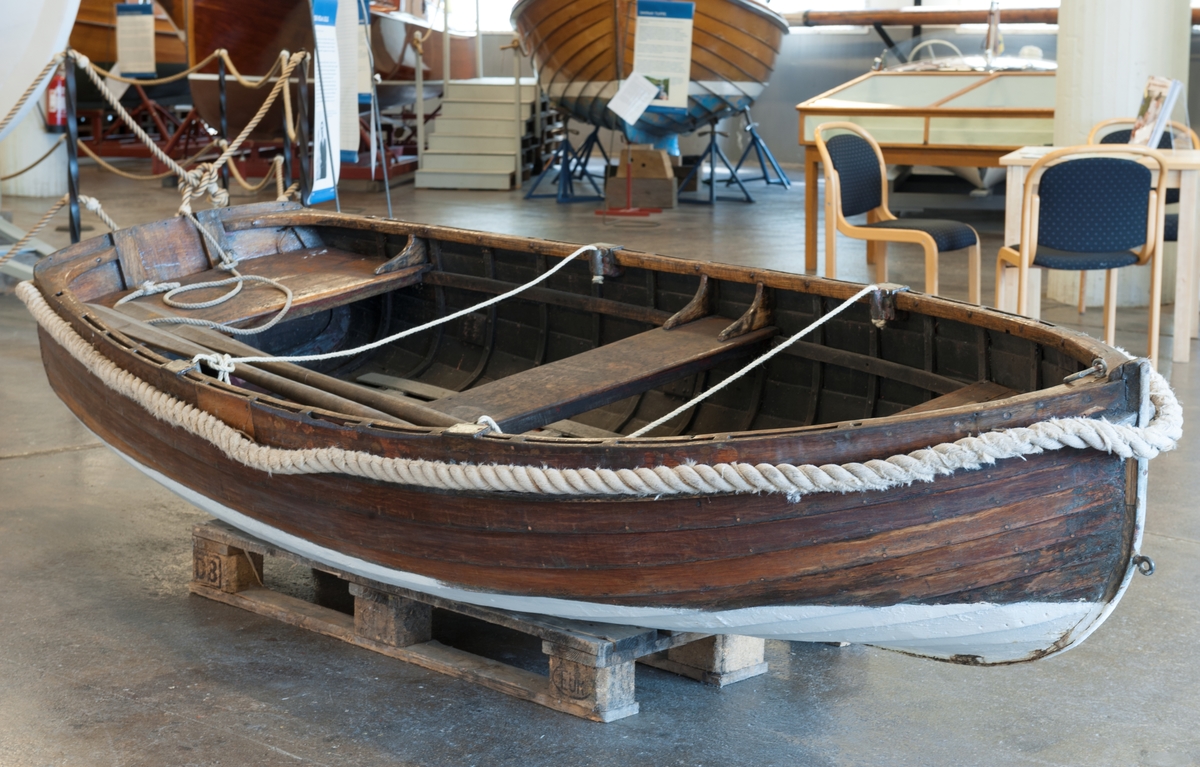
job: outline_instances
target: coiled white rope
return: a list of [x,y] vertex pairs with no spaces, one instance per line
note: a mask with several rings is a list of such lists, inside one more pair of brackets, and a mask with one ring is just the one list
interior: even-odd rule
[[[238,259],[224,249],[218,239],[190,213],[184,214],[193,224],[217,254],[219,261],[217,268],[229,272],[231,277],[220,280],[208,281],[184,286],[177,282],[156,283],[152,281],[145,282],[136,290],[118,301],[115,305],[119,306],[134,299],[158,293],[165,293],[162,300],[168,306],[190,310],[207,308],[227,302],[240,293],[246,282],[257,282],[269,285],[285,295],[285,305],[266,323],[250,328],[241,328],[205,319],[182,317],[161,317],[148,320],[148,324],[180,324],[217,329],[235,335],[250,335],[264,332],[282,321],[290,310],[294,299],[292,291],[286,285],[271,278],[255,275],[243,275],[237,271]],[[191,303],[175,300],[175,296],[187,292],[229,286],[234,286],[231,290],[216,298],[207,301]],[[222,373],[222,380],[228,382],[226,374]]]
[[512,464],[469,464],[387,457],[334,447],[289,450],[260,445],[209,413],[177,399],[124,370],[103,355],[54,312],[31,281],[18,284],[17,293],[46,332],[105,386],[137,402],[152,415],[211,443],[229,459],[270,474],[340,474],[411,486],[457,491],[565,496],[621,496],[700,495],[738,493],[783,493],[793,502],[810,493],[880,490],[978,468],[998,460],[1065,448],[1090,448],[1128,458],[1149,459],[1174,448],[1182,432],[1182,409],[1165,380],[1145,362],[1141,370],[1149,380],[1149,397],[1156,413],[1144,428],[1079,417],[1047,420],[1024,427],[995,431],[880,460],[838,465],[725,463],[607,469],[577,468],[564,469]]

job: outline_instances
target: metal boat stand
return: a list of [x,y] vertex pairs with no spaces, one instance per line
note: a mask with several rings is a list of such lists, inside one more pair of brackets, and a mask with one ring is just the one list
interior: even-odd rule
[[[565,130],[563,137],[550,162],[534,182],[524,199],[533,199],[554,197],[559,204],[566,203],[604,200],[602,187],[597,185],[595,177],[587,170],[587,161],[593,146],[598,145],[598,141],[594,141],[598,128],[585,141],[579,152],[575,150],[570,141],[570,130]],[[558,168],[556,193],[537,193],[538,187],[557,164]],[[594,191],[594,195],[577,194],[574,189],[575,178],[586,179]],[[576,171],[582,167],[582,173],[576,177]]]
[[[742,112],[746,120],[746,125],[744,130],[750,134],[751,140],[735,167],[731,178],[725,182],[728,187],[736,179],[741,168],[752,150],[756,153],[757,159],[761,169],[762,175],[742,180],[751,182],[756,181],[765,181],[766,185],[778,184],[789,190],[792,182],[779,165],[766,143],[756,129],[758,124],[752,120],[749,107],[745,107]],[[770,175],[772,169],[777,177],[774,181]]]
[[717,197],[715,179],[716,163],[719,158],[731,175],[731,180],[737,184],[744,196],[744,202],[754,203],[754,200],[734,170],[729,160],[717,142],[717,135],[729,135],[716,130],[717,120],[709,122],[709,143],[707,148],[687,175],[678,185],[679,190],[685,189],[693,177],[700,173],[706,158],[710,163],[710,177],[706,182],[709,186],[708,199],[678,197],[678,203],[703,204],[713,205],[717,199],[739,201],[737,197]]
[[[600,126],[596,125],[577,152],[573,172],[574,178],[581,180],[588,178],[595,179],[595,175],[588,169],[593,151],[598,150],[604,159],[605,165],[605,173],[608,174],[608,169],[611,164],[611,160],[599,137]],[[602,183],[606,179],[601,179]]]

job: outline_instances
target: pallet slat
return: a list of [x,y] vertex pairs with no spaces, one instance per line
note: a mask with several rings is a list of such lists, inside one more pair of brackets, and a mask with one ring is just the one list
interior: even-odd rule
[[[762,639],[667,632],[638,627],[583,622],[490,609],[416,593],[335,570],[243,534],[220,522],[196,525],[193,529],[194,566],[191,593],[280,621],[581,718],[609,722],[639,713],[639,705],[635,699],[635,663],[639,661],[719,687],[766,672]],[[430,638],[433,606],[538,637],[549,660],[548,677],[445,645]],[[354,616],[275,591],[262,585],[263,556],[280,557],[348,582],[354,601]]]

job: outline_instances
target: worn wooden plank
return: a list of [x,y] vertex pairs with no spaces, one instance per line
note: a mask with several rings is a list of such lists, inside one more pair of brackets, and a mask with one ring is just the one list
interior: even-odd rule
[[[360,402],[272,372],[253,365],[243,363],[238,365],[236,375],[246,381],[299,404],[322,408],[334,412],[369,419],[379,419],[390,422],[407,423],[394,415],[371,407]],[[199,354],[209,354],[215,350],[227,353],[228,347],[224,348],[221,339],[230,340],[214,331],[195,328],[190,330],[203,332],[190,334],[204,341],[218,341],[215,345],[211,343],[201,344],[124,315],[119,311],[95,303],[88,307],[110,328],[145,344],[184,358],[191,358]],[[256,349],[247,346],[233,354],[259,353]],[[127,304],[122,307],[132,311],[138,311]]]
[[440,673],[583,718],[599,721],[608,721],[637,713],[636,702],[631,709],[598,711],[582,702],[563,698],[555,694],[549,679],[541,675],[431,641],[405,647],[398,647],[355,634],[354,618],[334,610],[309,603],[294,597],[258,587],[230,594],[194,582],[191,586],[192,593],[342,641]]
[[[357,380],[362,383],[394,390],[418,397],[424,400],[437,400],[457,393],[453,390],[414,380],[377,373],[368,373],[358,377]],[[579,438],[604,439],[622,436],[620,434],[572,420],[559,420],[548,424],[541,428],[566,436]]]
[[[656,325],[663,325],[671,316],[670,312],[618,301],[535,286],[522,292],[517,298]],[[430,271],[423,280],[429,284],[489,294],[500,294],[519,288],[519,284],[486,278],[441,271]]]
[[702,319],[670,331],[658,328],[551,363],[429,403],[431,407],[471,422],[483,415],[491,416],[505,432],[524,431],[607,404],[752,352],[778,331],[774,328],[763,328],[724,342],[716,339],[727,323],[723,318]]
[[1018,392],[1002,385],[988,381],[980,381],[910,408],[900,411],[900,413],[909,414],[950,408],[964,405],[985,403],[993,400],[1016,396]]
[[805,341],[795,341],[781,352],[797,357],[836,365],[912,385],[941,394],[950,393],[964,386],[963,382],[905,365],[867,355]]
[[[392,396],[313,371],[293,363],[279,361],[238,365],[238,376],[295,401],[351,415],[426,426],[448,426],[458,423],[456,419],[417,403]],[[262,356],[261,350],[211,329],[185,326],[154,327],[134,318],[148,319],[164,316],[151,307],[131,302],[116,310],[94,303],[88,307],[113,329],[162,349],[187,357],[214,351],[235,356]]]
[[[374,257],[326,247],[319,247],[265,256],[240,262],[237,270],[242,274],[268,277],[287,286],[293,292],[293,303],[287,318],[293,319],[420,282],[422,273],[430,267],[426,264],[419,264],[381,275],[373,273],[381,263]],[[223,324],[244,324],[272,316],[282,309],[285,299],[283,293],[267,285],[251,282],[238,295],[219,305],[202,309],[178,309],[164,304],[161,294],[135,299],[134,303],[144,304],[164,314],[201,319]],[[230,276],[227,272],[215,269],[171,278],[185,285],[222,280]],[[179,297],[183,302],[198,303],[216,298],[231,290],[231,286],[194,291]],[[97,302],[111,307],[145,278],[129,284],[127,290],[99,298]]]

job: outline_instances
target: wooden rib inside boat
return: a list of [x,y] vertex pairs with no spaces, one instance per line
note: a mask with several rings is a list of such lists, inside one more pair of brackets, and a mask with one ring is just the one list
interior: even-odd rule
[[[530,51],[538,70],[539,81],[550,99],[578,120],[620,130],[623,123],[605,107],[621,81],[632,72],[636,29],[636,3],[629,0],[520,0],[513,9],[512,19],[526,50]],[[691,73],[687,116],[648,112],[631,128],[634,133],[654,137],[686,133],[749,106],[760,95],[769,78],[788,28],[783,18],[756,0],[695,0]]]
[[[720,391],[639,438],[627,436],[709,389],[858,292],[859,285],[799,275],[682,260],[606,246],[513,298],[367,352],[302,364],[284,360],[238,363],[229,384],[182,363],[200,353],[302,355],[357,348],[527,284],[578,248],[566,243],[302,209],[284,202],[205,211],[199,221],[240,260],[239,271],[280,280],[295,293],[288,319],[264,333],[235,340],[215,330],[148,323],[177,314],[238,326],[258,325],[282,308],[282,295],[266,286],[250,286],[225,304],[191,312],[167,306],[159,293],[116,305],[147,280],[196,283],[227,275],[194,225],[184,217],[118,231],[67,248],[39,263],[35,284],[53,312],[107,361],[175,401],[191,404],[261,450],[337,450],[386,460],[428,462],[451,474],[465,467],[521,466],[620,472],[635,467],[855,464],[1062,416],[1135,422],[1141,407],[1141,369],[1122,354],[1082,334],[971,305],[903,291],[878,291]],[[91,431],[156,480],[250,534],[363,575],[476,604],[676,630],[718,631],[797,640],[865,642],[949,661],[999,663],[1037,658],[1073,646],[1107,615],[1130,573],[1145,491],[1132,462],[1092,449],[1062,448],[886,490],[808,494],[713,492],[612,495],[578,488],[448,489],[328,472],[293,474],[263,471],[186,428],[148,416],[144,405],[109,388],[61,340],[42,329],[43,358],[54,389]],[[1103,359],[1109,373],[1061,383]],[[499,430],[474,425],[485,414]]]

